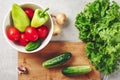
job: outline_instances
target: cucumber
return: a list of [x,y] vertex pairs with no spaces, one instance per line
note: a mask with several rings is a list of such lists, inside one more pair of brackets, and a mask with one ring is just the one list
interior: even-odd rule
[[63,68],[62,71],[63,74],[69,76],[76,76],[82,74],[84,74],[88,73],[92,70],[90,66],[71,66],[69,67]]
[[69,52],[65,52],[60,55],[48,60],[44,62],[43,62],[42,66],[46,68],[51,68],[60,66],[70,59],[72,56],[73,55]]
[[28,43],[25,47],[26,50],[28,51],[32,51],[38,48],[41,44],[41,40],[39,38],[37,41],[33,42],[32,41]]

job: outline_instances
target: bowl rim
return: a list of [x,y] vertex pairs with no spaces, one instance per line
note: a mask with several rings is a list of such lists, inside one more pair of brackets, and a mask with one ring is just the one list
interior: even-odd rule
[[[2,32],[4,37],[6,41],[11,47],[20,52],[27,53],[34,53],[41,50],[46,46],[47,46],[47,45],[50,41],[52,37],[54,26],[53,25],[53,21],[51,15],[50,17],[50,13],[51,12],[47,11],[50,21],[51,25],[48,35],[44,41],[45,41],[44,45],[42,45],[38,48],[32,51],[25,51],[27,50],[24,51],[19,48],[16,47],[12,45],[6,34],[6,32],[5,23],[7,18],[10,13],[11,9],[9,9],[4,18],[3,23],[3,27],[2,25],[3,32]],[[18,4],[21,6],[30,4],[28,5],[34,5],[40,7],[42,9],[44,9],[41,5],[33,2],[25,2],[21,4]],[[13,43],[14,43],[14,42],[13,41]],[[16,44],[15,43],[15,45],[16,45]],[[21,45],[21,47],[22,47],[22,46]],[[23,47],[24,47],[24,46],[23,45]]]

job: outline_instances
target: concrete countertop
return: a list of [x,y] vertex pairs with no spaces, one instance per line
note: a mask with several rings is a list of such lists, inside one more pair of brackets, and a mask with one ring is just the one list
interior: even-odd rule
[[[60,13],[62,12],[66,14],[68,18],[67,21],[67,22],[64,26],[63,28],[62,26],[62,33],[58,36],[52,38],[52,40],[57,41],[55,40],[64,41],[69,41],[76,42],[81,41],[78,38],[78,31],[75,27],[74,24],[76,15],[81,11],[84,9],[85,3],[86,5],[89,1],[90,2],[95,0],[0,0],[0,24],[1,22],[0,27],[1,27],[0,32],[0,80],[17,80],[18,76],[17,75],[17,55],[18,55],[16,50],[15,50],[11,47],[8,44],[5,40],[3,36],[2,30],[3,24],[3,23],[5,16],[6,15],[8,10],[11,9],[12,4],[14,3],[21,4],[27,2],[33,2],[41,5],[46,8],[47,7],[51,8],[50,9],[49,12],[52,13]],[[120,76],[120,71],[112,75],[110,75],[108,80],[119,80]],[[119,5],[120,4],[120,0],[114,0],[117,1]]]

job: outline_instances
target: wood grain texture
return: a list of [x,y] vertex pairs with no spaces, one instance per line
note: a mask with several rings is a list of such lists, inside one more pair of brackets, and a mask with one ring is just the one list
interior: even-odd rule
[[[19,52],[18,53],[18,66],[22,65],[28,68],[29,72],[28,74],[22,74],[18,75],[18,80],[100,80],[100,72],[95,69],[90,62],[86,56],[85,51],[85,43],[81,42],[50,42],[44,49],[33,54],[27,54]],[[72,53],[72,57],[67,63],[60,67],[55,68],[47,69],[43,67],[42,66],[42,62],[53,57],[58,55],[63,52],[70,52]],[[91,72],[87,74],[74,77],[70,77],[66,76],[61,73],[62,68],[68,66],[72,66],[75,65],[90,65],[92,67],[92,71]]]

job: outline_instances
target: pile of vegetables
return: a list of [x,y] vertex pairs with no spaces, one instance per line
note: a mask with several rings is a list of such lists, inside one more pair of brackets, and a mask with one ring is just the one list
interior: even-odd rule
[[84,11],[79,13],[76,17],[75,25],[78,30],[80,31],[79,34],[79,38],[85,42],[86,42],[86,53],[88,57],[96,68],[97,69],[103,73],[106,74],[110,74],[114,72],[119,69],[120,55],[120,13],[119,11],[120,7],[115,1],[111,2],[109,1],[111,0],[95,0],[94,2],[90,3],[88,3],[84,9]]
[[36,49],[41,45],[42,41],[44,41],[48,35],[49,31],[49,29],[46,25],[47,22],[49,18],[48,13],[46,11],[49,9],[47,8],[44,10],[40,9],[36,9],[34,10],[30,8],[23,8],[17,4],[13,4],[12,6],[11,15],[12,17],[11,18],[13,23],[11,23],[12,25],[13,26],[9,26],[6,30],[7,35],[8,39],[9,39],[15,43],[21,46],[24,46],[25,48],[25,50],[30,51],[32,51]]

